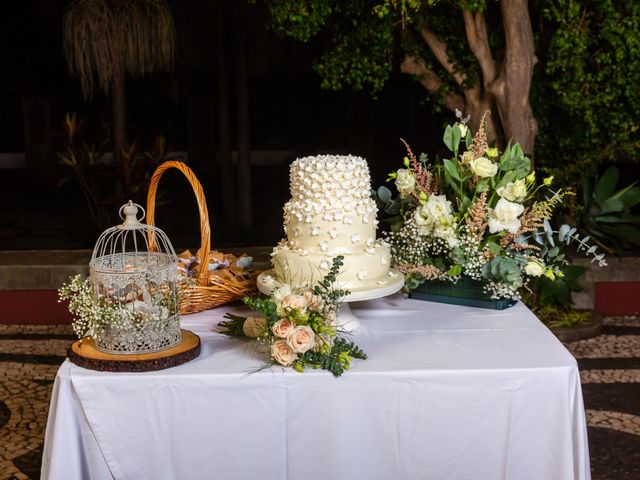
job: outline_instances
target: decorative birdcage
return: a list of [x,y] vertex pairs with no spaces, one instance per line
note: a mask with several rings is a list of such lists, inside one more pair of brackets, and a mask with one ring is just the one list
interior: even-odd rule
[[141,223],[146,213],[142,207],[130,201],[122,206],[119,213],[124,222],[103,232],[96,243],[90,263],[90,277],[94,292],[94,299],[104,317],[92,333],[97,348],[104,352],[114,354],[137,354],[161,351],[179,344],[181,340],[180,319],[177,297],[176,276],[177,256],[166,234],[157,227]]

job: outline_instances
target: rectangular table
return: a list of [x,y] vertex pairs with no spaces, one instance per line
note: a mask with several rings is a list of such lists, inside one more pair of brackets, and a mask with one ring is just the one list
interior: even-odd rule
[[230,309],[240,313],[240,307],[225,307],[182,318],[183,327],[201,335],[203,351],[194,362],[159,372],[122,374],[90,371],[64,361],[55,380],[45,440],[42,479],[329,479],[515,479],[590,479],[586,426],[579,375],[575,359],[521,302],[508,310],[496,311],[410,300],[397,296],[350,304],[363,325],[353,338],[370,357],[365,361],[353,360],[351,369],[339,379],[320,369],[299,373],[274,367],[250,374],[265,362],[251,341],[223,336],[216,332],[216,325]]

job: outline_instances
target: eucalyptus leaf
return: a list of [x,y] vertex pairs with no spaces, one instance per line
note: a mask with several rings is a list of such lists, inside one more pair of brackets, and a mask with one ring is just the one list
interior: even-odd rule
[[392,197],[392,193],[390,189],[385,186],[380,186],[377,191],[377,195],[380,200],[385,204],[390,201]]

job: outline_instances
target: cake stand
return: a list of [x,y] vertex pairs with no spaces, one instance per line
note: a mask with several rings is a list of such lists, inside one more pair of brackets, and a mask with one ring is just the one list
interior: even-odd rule
[[[388,281],[383,285],[364,290],[357,290],[352,292],[344,298],[339,310],[337,319],[340,329],[348,333],[354,333],[362,328],[362,324],[360,319],[354,315],[348,303],[353,302],[377,299],[396,293],[402,289],[404,282],[404,276],[395,270],[390,270],[391,276],[388,277]],[[273,290],[278,286],[272,281],[267,281],[268,277],[274,278],[275,274],[273,270],[268,270],[258,275],[257,282],[257,286],[260,292],[266,295],[270,295]]]

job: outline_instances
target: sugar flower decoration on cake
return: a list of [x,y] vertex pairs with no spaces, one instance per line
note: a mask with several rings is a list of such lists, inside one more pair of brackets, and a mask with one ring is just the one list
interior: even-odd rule
[[395,199],[388,188],[380,187],[376,193],[380,209],[390,216],[391,230],[386,239],[391,245],[391,260],[394,267],[405,275],[405,291],[411,291],[427,280],[449,280],[456,283],[463,276],[482,282],[484,291],[496,299],[519,299],[523,288],[543,277],[553,280],[563,277],[569,262],[560,249],[561,244],[575,244],[578,250],[585,250],[599,265],[605,265],[604,255],[596,253],[596,247],[588,244],[588,237],[581,238],[572,227],[563,224],[556,231],[551,225],[554,210],[570,192],[552,188],[553,177],[548,177],[538,184],[530,163],[519,144],[508,144],[503,153],[488,145],[485,129],[486,111],[482,118],[479,129],[474,136],[460,113],[457,122],[446,127],[443,139],[452,157],[438,162],[430,162],[425,154],[417,158],[406,143],[407,155],[404,159],[404,167],[390,174],[388,179],[395,183],[399,196]]
[[335,282],[343,263],[343,257],[338,256],[334,258],[328,272],[320,282],[313,286],[292,289],[290,285],[284,284],[273,290],[269,297],[257,298],[244,297],[244,303],[261,315],[245,317],[227,313],[224,321],[219,323],[222,332],[228,335],[252,338],[266,347],[269,357],[268,365],[279,365],[283,367],[290,367],[301,373],[308,367],[326,369],[337,377],[343,374],[350,366],[352,359],[367,359],[366,354],[346,337],[344,333],[335,325],[338,310],[342,300],[349,292],[335,287]]

